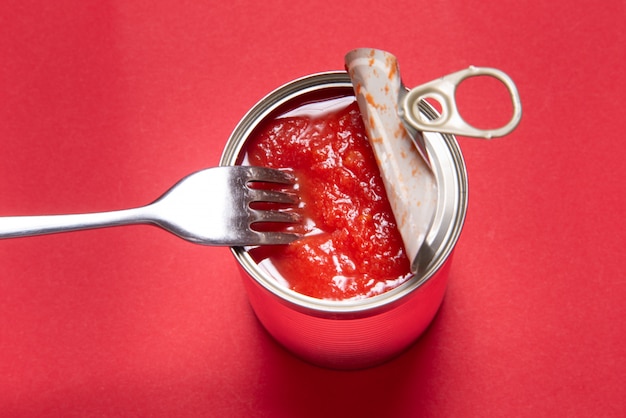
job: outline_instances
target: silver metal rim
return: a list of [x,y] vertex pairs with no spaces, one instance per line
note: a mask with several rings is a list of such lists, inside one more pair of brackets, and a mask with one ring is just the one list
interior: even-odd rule
[[[419,276],[415,275],[398,287],[380,295],[364,299],[340,301],[318,299],[303,295],[284,287],[257,265],[243,247],[232,247],[231,250],[235,258],[249,275],[261,286],[285,303],[300,311],[319,316],[336,316],[350,318],[357,317],[374,311],[391,309],[430,280],[444,264],[454,249],[464,222],[467,209],[467,176],[465,164],[458,143],[453,135],[434,133],[423,133],[439,186],[438,204],[433,227],[427,236],[425,243],[430,251],[426,253],[432,259],[426,268]],[[352,94],[352,84],[346,71],[330,71],[310,75],[297,79],[278,88],[259,101],[242,119],[235,128],[227,142],[220,161],[220,165],[236,165],[247,138],[262,121],[297,98],[326,89],[345,89],[347,95]],[[419,109],[429,118],[436,118],[439,114],[425,102]]]

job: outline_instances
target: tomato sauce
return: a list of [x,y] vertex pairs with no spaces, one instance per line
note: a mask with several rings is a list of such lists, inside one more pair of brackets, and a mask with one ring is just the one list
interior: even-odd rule
[[247,163],[254,165],[293,169],[297,177],[301,201],[300,208],[306,220],[300,231],[304,237],[288,245],[258,247],[249,252],[259,265],[264,266],[294,291],[316,298],[338,300],[365,298],[379,294],[398,286],[410,276],[410,265],[387,198],[375,157],[370,147],[357,104],[352,96],[328,106],[332,110],[292,112],[269,121],[256,130],[247,143]]

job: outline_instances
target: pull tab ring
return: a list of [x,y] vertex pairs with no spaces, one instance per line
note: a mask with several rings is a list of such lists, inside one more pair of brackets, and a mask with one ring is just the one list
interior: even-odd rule
[[[401,104],[403,110],[402,115],[406,122],[413,127],[421,131],[437,132],[472,137],[476,137],[488,139],[504,136],[514,130],[520,121],[522,112],[520,98],[516,87],[511,78],[503,72],[495,68],[469,66],[469,68],[445,76],[412,89],[406,94]],[[455,99],[455,90],[464,79],[480,75],[491,76],[501,81],[509,91],[513,106],[513,115],[510,121],[502,127],[494,129],[479,129],[468,124],[460,115]],[[420,115],[420,102],[427,98],[433,98],[441,104],[442,110],[440,117],[428,121]]]

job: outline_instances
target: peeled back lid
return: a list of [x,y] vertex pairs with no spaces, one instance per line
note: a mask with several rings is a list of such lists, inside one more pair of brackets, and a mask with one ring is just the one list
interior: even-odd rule
[[412,271],[417,272],[417,255],[432,225],[437,206],[437,183],[434,173],[419,152],[399,115],[398,108],[403,87],[396,58],[391,54],[376,49],[357,49],[347,54],[345,60],[348,73],[353,83],[355,93],[369,139],[377,161],[386,190],[389,201],[401,234],[407,255],[412,262]]

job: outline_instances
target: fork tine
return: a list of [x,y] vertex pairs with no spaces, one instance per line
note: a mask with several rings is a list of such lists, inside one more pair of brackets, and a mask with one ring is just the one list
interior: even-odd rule
[[302,216],[297,212],[292,211],[270,210],[261,210],[251,209],[251,223],[263,222],[272,223],[298,223],[302,221]]
[[288,244],[302,237],[301,235],[293,233],[273,232],[262,232],[254,231],[254,233],[258,239],[257,245],[265,245],[269,244],[274,245],[281,245]]
[[250,202],[267,202],[283,204],[297,204],[299,201],[297,194],[291,192],[285,191],[280,191],[265,189],[249,189],[247,194]]
[[254,182],[263,182],[284,184],[289,185],[293,185],[296,180],[295,176],[289,171],[257,166],[245,166],[248,177],[246,180]]

